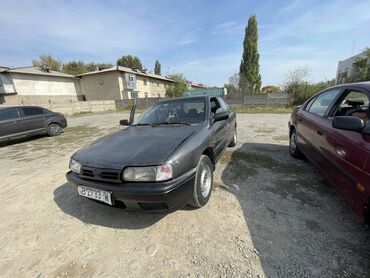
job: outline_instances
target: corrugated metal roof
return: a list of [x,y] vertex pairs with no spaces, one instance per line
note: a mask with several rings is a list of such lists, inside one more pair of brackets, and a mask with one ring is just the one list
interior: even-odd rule
[[76,78],[72,75],[61,72],[53,70],[50,70],[46,71],[38,67],[19,67],[21,68],[16,68],[6,69],[0,72],[15,73],[28,74],[39,75],[52,76],[59,77],[72,78]]
[[136,71],[130,68],[120,66],[116,66],[111,68],[98,71],[95,71],[77,75],[77,77],[82,76],[97,74],[99,74],[112,71],[118,71],[130,73],[137,75],[145,76],[150,78],[164,80],[170,82],[175,82],[172,80],[159,75],[141,72],[140,70]]
[[224,88],[215,87],[212,87],[208,88],[203,88],[199,89],[187,90],[183,92],[183,96],[194,96],[207,95],[220,96],[224,96]]

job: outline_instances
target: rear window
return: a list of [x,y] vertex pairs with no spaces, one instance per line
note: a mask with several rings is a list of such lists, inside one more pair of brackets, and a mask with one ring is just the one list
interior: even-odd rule
[[34,107],[25,107],[27,108],[22,108],[23,112],[25,116],[30,116],[44,114],[44,110],[40,108]]
[[0,111],[0,121],[8,120],[16,118],[19,118],[19,113],[18,109],[5,109],[7,110]]

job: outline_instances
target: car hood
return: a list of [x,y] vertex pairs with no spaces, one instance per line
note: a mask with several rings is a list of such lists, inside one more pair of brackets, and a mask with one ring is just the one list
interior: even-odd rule
[[147,126],[131,126],[119,132],[100,138],[87,147],[83,148],[72,157],[85,166],[114,169],[121,169],[126,166],[145,165],[155,165],[162,164],[169,155],[182,143],[202,127],[198,125],[187,125],[183,126],[159,126],[155,127]]

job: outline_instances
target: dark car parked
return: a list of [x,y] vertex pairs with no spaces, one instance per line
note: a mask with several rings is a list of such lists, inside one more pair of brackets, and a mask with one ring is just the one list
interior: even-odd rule
[[56,113],[44,108],[36,106],[20,106],[14,107],[4,106],[0,106],[0,142],[27,136],[32,136],[42,134],[47,134],[50,136],[55,136],[60,134],[63,128],[67,127],[67,122],[62,113]]
[[330,184],[340,193],[353,208],[358,215],[363,217],[366,224],[370,224],[370,125],[369,121],[370,111],[369,103],[370,95],[370,82],[339,85],[320,92],[295,109],[292,114],[289,124],[290,134],[290,154],[297,159],[302,154],[318,168],[327,179]]
[[172,211],[182,207],[189,203],[196,207],[203,207],[208,201],[212,192],[213,174],[216,163],[227,146],[236,146],[236,116],[222,99],[218,97],[203,96],[173,99],[161,101],[154,104],[134,122],[130,124],[128,120],[121,120],[121,124],[130,126],[119,132],[102,138],[74,154],[70,161],[70,170],[66,175],[68,182],[76,187],[80,195],[124,208],[137,209],[153,211]]

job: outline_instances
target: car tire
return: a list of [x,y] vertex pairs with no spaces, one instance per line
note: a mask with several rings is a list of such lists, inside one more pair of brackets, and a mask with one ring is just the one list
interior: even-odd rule
[[290,133],[289,148],[289,152],[292,157],[299,159],[303,157],[303,156],[298,147],[298,143],[296,130],[293,128]]
[[48,126],[47,131],[48,135],[51,136],[51,137],[60,135],[62,131],[62,127],[59,124],[53,123]]
[[229,143],[228,147],[235,147],[237,143],[237,133],[236,126],[234,132],[233,136],[233,140]]
[[202,207],[207,204],[210,198],[212,190],[213,182],[213,165],[209,157],[205,155],[202,155],[198,163],[196,173],[194,186],[193,193],[193,198],[189,205],[198,208]]

